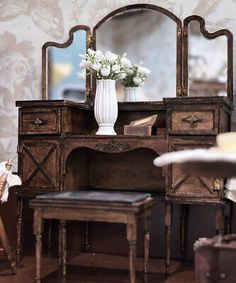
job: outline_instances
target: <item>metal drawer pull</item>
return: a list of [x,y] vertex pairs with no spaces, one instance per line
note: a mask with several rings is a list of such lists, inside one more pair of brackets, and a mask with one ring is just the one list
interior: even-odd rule
[[187,122],[191,123],[190,124],[190,127],[193,128],[197,127],[197,122],[201,122],[202,120],[203,119],[196,117],[198,116],[192,115],[191,115],[187,117],[182,119],[182,121]]
[[34,122],[35,125],[39,126],[43,124],[43,121],[38,118],[36,118],[36,120]]

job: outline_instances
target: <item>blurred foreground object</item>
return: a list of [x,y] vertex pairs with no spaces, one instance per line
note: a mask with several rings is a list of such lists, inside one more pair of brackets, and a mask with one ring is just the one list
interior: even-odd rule
[[160,167],[168,165],[174,163],[181,163],[181,169],[186,175],[193,176],[198,176],[218,178],[222,178],[224,179],[229,178],[226,183],[224,193],[224,197],[233,201],[236,202],[236,132],[226,132],[228,133],[219,134],[216,138],[216,146],[209,149],[199,149],[185,150],[173,152],[166,153],[154,159],[154,166]]
[[236,255],[236,234],[232,234],[221,237],[223,236],[218,236],[211,238],[201,238],[195,242],[194,246],[195,256],[195,278],[197,283],[214,283],[221,282],[230,283],[234,283],[236,278],[236,271],[235,267]]

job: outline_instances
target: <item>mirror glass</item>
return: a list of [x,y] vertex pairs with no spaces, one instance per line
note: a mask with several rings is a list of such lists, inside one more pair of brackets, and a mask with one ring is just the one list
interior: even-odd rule
[[203,36],[200,31],[200,23],[195,20],[189,23],[188,32],[188,75],[189,73],[188,90],[189,96],[227,96],[227,36],[219,36],[213,39],[210,39]]
[[81,72],[80,63],[82,58],[78,55],[86,53],[86,30],[77,30],[74,34],[73,42],[68,46],[64,48],[60,48],[52,46],[47,48],[47,89],[48,99],[64,99],[76,101],[84,102],[86,97],[86,79],[81,77]]
[[[140,98],[140,101],[161,101],[165,97],[176,97],[176,39],[177,25],[175,21],[159,11],[147,9],[133,9],[117,14],[103,23],[96,31],[96,49],[105,52],[109,50],[114,53],[122,55],[123,53],[127,53],[127,57],[133,63],[142,64],[143,67],[148,68],[151,72],[144,84]],[[124,90],[122,85],[118,81],[117,85],[118,97],[118,101],[124,101]]]

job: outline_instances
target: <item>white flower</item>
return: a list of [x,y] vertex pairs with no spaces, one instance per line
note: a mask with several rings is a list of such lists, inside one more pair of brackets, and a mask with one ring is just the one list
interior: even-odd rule
[[150,74],[150,70],[144,67],[138,66],[138,70],[137,71],[142,74],[145,75],[149,75]]
[[122,57],[121,60],[122,67],[126,68],[130,68],[132,65],[130,61],[130,60],[125,57]]
[[105,66],[107,67],[102,67],[100,71],[102,76],[106,76],[105,77],[109,76],[110,72],[110,66]]
[[87,55],[94,56],[95,55],[95,51],[89,48],[87,52],[89,54]]
[[140,85],[142,82],[141,78],[137,77],[135,77],[134,76],[133,81],[136,85]]
[[102,65],[99,63],[95,63],[93,64],[92,64],[91,68],[96,71],[99,71]]
[[109,51],[108,50],[105,54],[106,59],[112,63],[113,62],[117,60],[118,59],[118,55],[115,54]]
[[95,53],[95,59],[98,61],[100,61],[104,59],[105,57],[103,53],[99,50],[98,49]]
[[120,72],[120,66],[118,65],[113,65],[112,67],[112,71],[117,74],[118,73]]
[[127,76],[126,75],[125,73],[120,73],[122,74],[119,74],[118,78],[122,80],[123,79]]
[[80,66],[82,69],[87,67],[87,63],[86,60],[83,59],[80,64]]

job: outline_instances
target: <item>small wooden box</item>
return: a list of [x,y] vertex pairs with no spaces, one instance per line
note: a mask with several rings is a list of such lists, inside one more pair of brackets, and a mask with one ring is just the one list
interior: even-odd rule
[[152,133],[152,127],[151,125],[147,126],[138,126],[128,125],[124,125],[124,135],[135,135],[146,136],[150,136]]

